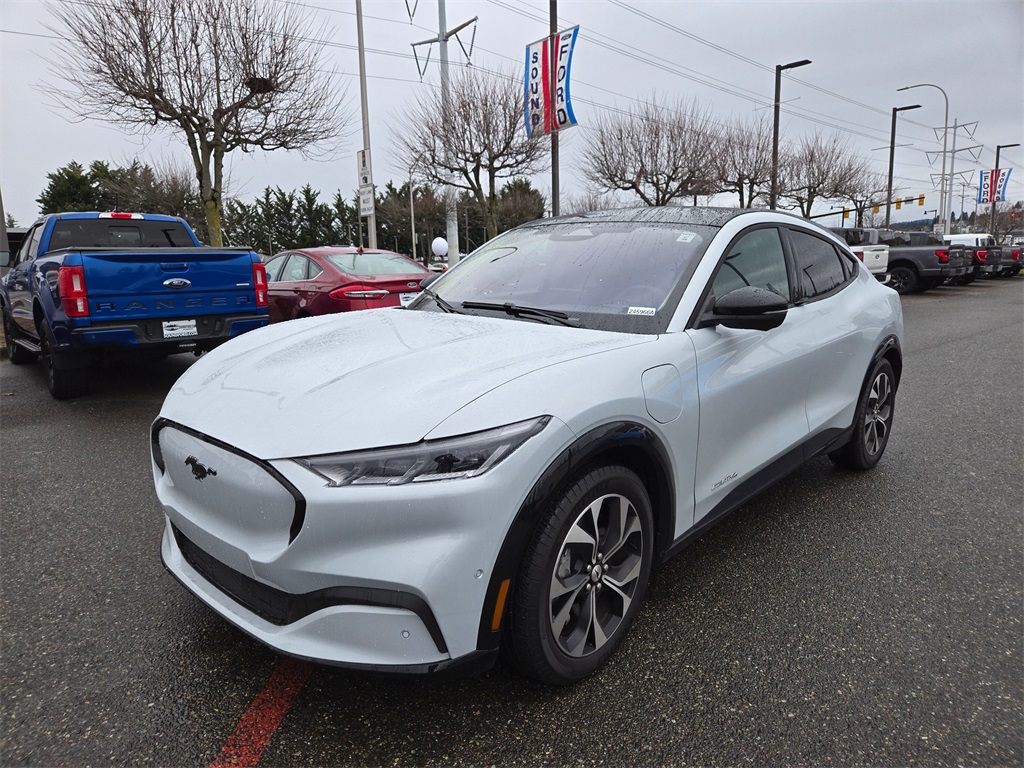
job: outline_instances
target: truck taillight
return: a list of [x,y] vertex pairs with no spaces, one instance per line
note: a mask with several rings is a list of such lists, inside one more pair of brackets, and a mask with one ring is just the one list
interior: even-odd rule
[[985,262],[987,257],[987,250],[980,249],[975,252],[977,257],[980,262]]
[[255,299],[256,307],[264,307],[268,306],[268,300],[267,285],[265,265],[261,262],[256,262],[252,265]]
[[1013,249],[1011,252],[1011,257],[1013,261],[1020,261],[1021,249]]
[[87,293],[83,266],[63,266],[59,268],[57,285],[60,298],[65,312],[68,317],[88,317],[89,313]]
[[864,253],[863,249],[852,249],[854,254],[857,258],[863,262],[864,258]]
[[948,263],[949,254],[948,250],[943,250],[939,249],[935,251],[935,255],[937,256],[940,263]]

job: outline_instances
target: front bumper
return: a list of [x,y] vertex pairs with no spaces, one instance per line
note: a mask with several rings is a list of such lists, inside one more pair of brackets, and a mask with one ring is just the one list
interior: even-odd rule
[[[379,671],[427,673],[484,669],[494,661],[497,643],[481,649],[479,642],[482,623],[489,625],[496,606],[486,603],[493,578],[514,578],[514,573],[494,574],[495,560],[516,513],[547,464],[571,441],[571,431],[555,418],[547,427],[485,475],[474,478],[386,487],[325,487],[323,480],[292,460],[259,461],[191,432],[174,431],[160,446],[162,469],[154,462],[155,489],[167,516],[161,551],[165,567],[195,595],[236,627],[281,653],[328,664]],[[198,482],[191,474],[197,461],[218,472]]]

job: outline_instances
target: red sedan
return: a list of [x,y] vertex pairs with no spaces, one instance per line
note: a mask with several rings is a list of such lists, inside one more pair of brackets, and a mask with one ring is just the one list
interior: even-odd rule
[[275,322],[308,316],[393,306],[405,305],[412,301],[421,289],[419,282],[432,273],[420,264],[398,253],[352,247],[318,247],[281,252],[266,263],[269,294],[270,321]]

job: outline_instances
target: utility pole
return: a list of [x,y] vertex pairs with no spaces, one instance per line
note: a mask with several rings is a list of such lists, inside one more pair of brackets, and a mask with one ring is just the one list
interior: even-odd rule
[[920,108],[922,105],[908,105],[910,106],[896,107],[892,108],[891,121],[891,132],[888,171],[887,196],[886,203],[885,224],[885,228],[888,229],[890,225],[890,218],[892,198],[893,177],[894,169],[894,157],[897,114],[901,112]]
[[[553,217],[558,217],[560,212],[559,195],[559,130],[551,130],[552,186],[552,195],[551,208]],[[557,25],[557,0],[550,0],[550,41],[549,45],[551,64],[551,76],[550,81],[552,90],[556,87],[557,79],[557,58],[556,51],[558,30]]]
[[[436,37],[412,44],[414,52],[417,46],[438,43],[440,50],[440,59],[442,114],[443,120],[451,122],[453,118],[450,105],[450,85],[448,47],[448,39],[457,36],[458,32],[477,21],[477,17],[463,23],[449,31],[447,27],[445,0],[438,0],[438,33]],[[452,174],[451,170],[446,170],[445,196],[446,218],[446,237],[449,251],[448,255],[449,265],[454,266],[459,260],[459,238],[456,193],[455,188],[451,182]],[[446,136],[438,137],[444,145],[443,157],[446,166],[450,167],[451,161],[450,142]],[[427,66],[420,72],[421,78],[425,70]],[[472,53],[472,46],[467,57]]]
[[[374,197],[372,191],[372,173],[370,161],[370,134],[365,65],[365,54],[362,19],[362,0],[356,0],[357,34],[359,65],[363,144],[365,152],[365,166],[367,175],[369,179],[368,183],[371,187],[371,202]],[[376,219],[374,207],[371,205],[368,220],[368,244],[371,249],[377,249]],[[361,198],[364,192],[361,188]]]
[[972,139],[974,135],[971,133],[970,126],[976,126],[978,123],[966,124],[960,125],[955,117],[953,125],[953,133],[952,146],[950,152],[950,160],[949,183],[947,186],[947,193],[948,197],[947,212],[952,210],[952,200],[955,171],[955,161],[957,152],[968,151],[972,151],[976,149],[980,149],[980,145],[976,145],[969,147],[965,147],[958,150],[956,146],[957,140],[957,136],[959,128],[964,128]]
[[775,72],[774,109],[773,126],[771,184],[769,202],[769,207],[772,211],[776,209],[778,193],[779,137],[781,82],[782,72],[791,69],[807,65],[813,62],[809,60],[802,60],[782,65],[776,65]]

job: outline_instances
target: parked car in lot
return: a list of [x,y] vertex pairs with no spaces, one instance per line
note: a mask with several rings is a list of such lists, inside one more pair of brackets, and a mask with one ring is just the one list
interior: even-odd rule
[[[943,239],[947,244],[963,246],[971,257],[976,277],[999,277],[1003,271],[1003,251],[992,235],[980,233],[945,235]],[[1008,273],[1013,270],[1011,257],[1010,265],[1005,267]]]
[[199,359],[171,389],[150,432],[155,488],[166,517],[161,557],[173,576],[225,619],[281,653],[366,670],[423,673],[487,668],[500,653],[525,674],[550,684],[567,684],[599,670],[623,640],[640,606],[652,568],[679,552],[718,520],[809,459],[826,454],[840,467],[863,470],[875,466],[887,447],[902,368],[900,297],[873,277],[840,239],[809,221],[773,211],[673,207],[606,211],[542,220],[512,229],[484,245],[400,310],[312,317],[259,330]]
[[266,263],[271,323],[309,316],[404,305],[410,303],[420,291],[419,282],[432,273],[420,264],[400,254],[389,251],[364,249],[359,247],[320,247],[292,250],[278,254]]

